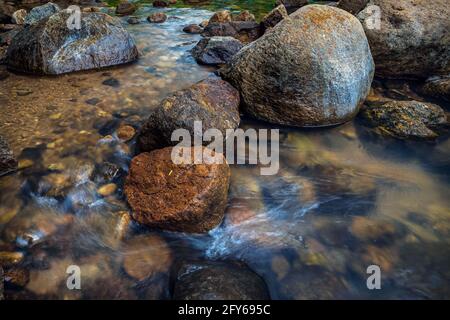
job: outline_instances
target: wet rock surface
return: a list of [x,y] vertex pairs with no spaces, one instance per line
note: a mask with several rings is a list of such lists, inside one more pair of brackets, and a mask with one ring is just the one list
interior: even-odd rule
[[132,14],[137,10],[137,6],[133,3],[131,3],[127,1],[120,1],[116,8],[116,14],[121,15],[128,15]]
[[195,135],[194,126],[194,121],[202,121],[202,133],[210,128],[215,128],[221,131],[225,138],[227,129],[234,129],[239,125],[240,119],[238,108],[239,104],[239,95],[236,89],[226,82],[220,79],[214,78],[209,78],[199,82],[188,88],[175,93],[163,100],[159,107],[152,113],[141,129],[138,140],[141,151],[149,151],[161,147],[178,144],[178,141],[171,141],[172,132],[177,129],[184,129],[188,130],[191,136],[191,142],[193,143]]
[[58,5],[51,2],[47,2],[49,3],[39,6],[35,7],[32,9],[30,11],[26,16],[24,20],[24,25],[29,26],[35,24],[49,17],[59,11],[60,11],[60,7]]
[[185,26],[183,29],[184,32],[192,34],[199,34],[203,32],[203,28],[200,26],[196,24],[192,24]]
[[447,124],[447,119],[444,110],[437,105],[415,101],[391,101],[380,105],[365,105],[361,113],[362,118],[373,128],[375,132],[381,135],[389,136],[400,139],[435,139],[439,134],[434,130]]
[[309,5],[298,10],[287,19],[278,24],[274,29],[250,45],[243,48],[220,73],[223,78],[239,89],[242,97],[245,111],[253,117],[274,123],[297,126],[321,126],[342,123],[352,118],[356,113],[368,94],[373,75],[374,66],[368,43],[359,21],[353,16],[345,11],[327,6]]
[[[142,153],[134,158],[131,163],[129,174],[126,180],[124,190],[128,202],[132,210],[132,218],[142,224],[152,227],[175,231],[199,233],[208,231],[217,226],[222,220],[226,206],[230,175],[230,170],[227,163],[217,164],[174,164],[171,158],[172,147],[155,150],[149,153]],[[223,156],[216,154],[223,160]]]
[[436,75],[447,75],[450,70],[450,23],[449,19],[450,9],[446,0],[424,1],[407,0],[399,2],[394,0],[373,0],[370,4],[379,6],[381,10],[381,24],[379,30],[372,25],[372,12],[369,5],[357,15],[364,27],[376,66],[376,75],[391,78],[426,78]]
[[192,54],[198,63],[203,64],[209,65],[213,65],[224,64],[230,61],[233,56],[243,47],[243,44],[238,40],[232,37],[212,37],[210,38],[205,38],[200,40],[197,44],[192,50]]
[[126,63],[136,60],[139,55],[133,39],[117,19],[102,13],[82,13],[82,28],[74,32],[67,28],[66,21],[71,13],[63,10],[17,34],[8,49],[8,68],[30,73],[59,74]]
[[166,21],[167,20],[167,16],[166,14],[162,12],[157,12],[159,13],[154,13],[148,16],[147,19],[150,23],[162,23]]
[[260,277],[243,264],[231,262],[187,262],[183,264],[178,273],[174,289],[174,299],[179,300],[265,300],[270,299],[265,283]]
[[450,76],[448,77],[440,77],[428,79],[420,88],[420,92],[425,95],[431,97],[438,99],[446,100],[446,101],[450,102]]
[[249,43],[257,39],[261,36],[261,32],[260,25],[253,21],[232,21],[230,22],[221,23],[215,22],[209,22],[207,26],[204,29],[202,35],[206,37],[221,36],[230,36],[235,38],[239,40],[244,43]]
[[17,168],[17,161],[14,156],[14,155],[5,139],[1,136],[0,137],[0,176],[15,171]]

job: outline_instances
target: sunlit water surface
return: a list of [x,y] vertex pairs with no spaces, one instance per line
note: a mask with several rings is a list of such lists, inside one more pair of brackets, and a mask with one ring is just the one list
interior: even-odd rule
[[[265,279],[273,299],[348,298],[450,298],[450,224],[449,169],[450,141],[447,136],[434,143],[402,143],[372,137],[357,120],[338,127],[310,130],[282,128],[280,132],[280,170],[276,176],[260,176],[258,166],[233,166],[228,208],[223,223],[207,235],[193,235],[157,232],[134,225],[129,233],[122,233],[129,213],[121,188],[135,143],[120,143],[115,134],[116,127],[125,123],[138,127],[164,96],[211,75],[214,69],[197,65],[188,52],[201,36],[182,33],[182,27],[190,23],[199,23],[212,15],[211,11],[181,8],[164,9],[170,18],[164,24],[148,24],[144,18],[155,9],[145,6],[136,13],[145,21],[137,25],[124,24],[136,40],[141,56],[137,63],[105,70],[72,74],[56,77],[37,77],[15,74],[0,82],[0,134],[5,136],[26,167],[17,173],[0,178],[0,250],[22,252],[25,257],[21,265],[30,271],[30,281],[24,290],[9,291],[9,298],[130,298],[153,299],[171,297],[170,269],[174,269],[178,261],[189,258],[242,260]],[[95,166],[107,162],[116,164],[123,170],[116,182],[119,188],[113,195],[102,197],[96,191],[103,181],[92,177]],[[172,256],[171,265],[157,266],[148,279],[140,279],[138,270],[143,260],[157,262],[162,251]],[[82,269],[83,291],[69,291],[66,286],[66,268],[74,263]],[[368,290],[366,268],[373,264],[380,265],[382,273],[382,290]],[[270,125],[244,119],[241,128],[270,128]],[[155,244],[160,250],[152,246],[155,233],[164,238],[169,247]],[[118,79],[119,85],[109,86],[101,83],[110,78]],[[139,234],[144,246],[132,241]]]

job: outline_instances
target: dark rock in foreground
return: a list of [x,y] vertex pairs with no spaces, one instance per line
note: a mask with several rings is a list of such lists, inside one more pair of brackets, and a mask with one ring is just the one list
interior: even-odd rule
[[353,118],[369,92],[374,70],[374,65],[367,40],[360,22],[352,15],[344,10],[322,5],[310,5],[301,8],[259,39],[239,51],[227,66],[220,71],[221,76],[239,90],[247,113],[256,118],[273,123],[296,126],[321,126],[338,124]]
[[12,151],[10,149],[6,141],[0,135],[0,176],[15,171],[17,168],[17,162]]
[[[175,164],[172,159],[172,147],[162,148],[148,153],[142,153],[132,159],[129,174],[126,179],[124,190],[127,200],[132,210],[133,219],[146,226],[174,231],[198,233],[206,232],[214,228],[222,221],[226,205],[230,178],[230,169],[222,154],[214,154],[222,159],[222,164],[205,164],[213,159],[209,157],[204,158],[203,164]],[[193,161],[193,156],[188,159]]]
[[9,47],[7,55],[8,67],[15,70],[31,73],[50,74],[59,74],[82,70],[111,66],[130,62],[137,59],[138,53],[135,43],[128,32],[123,28],[119,20],[103,13],[82,13],[82,22],[80,30],[67,28],[66,22],[70,15],[69,11],[63,10],[42,21],[23,30],[18,33]]
[[450,6],[448,0],[419,1],[413,0],[372,0],[371,4],[379,6],[381,10],[381,22],[380,29],[374,28],[373,21],[374,13],[369,6],[357,15],[363,25],[369,42],[376,67],[376,74],[382,77],[393,78],[421,78],[425,79],[431,76],[442,75],[448,75],[450,71]]
[[203,64],[209,65],[213,65],[224,64],[230,61],[233,56],[243,47],[243,44],[238,40],[232,37],[212,37],[210,38],[204,38],[200,40],[197,44],[192,50],[192,54],[198,63]]
[[368,123],[368,125],[374,128],[374,132],[380,135],[393,137],[399,139],[434,139],[439,135],[433,130],[442,126],[447,123],[445,112],[437,105],[415,101],[391,101],[380,105],[373,105],[365,106],[361,113],[362,118]]
[[171,142],[171,136],[173,131],[180,128],[188,130],[191,135],[192,143],[194,139],[194,121],[202,121],[203,131],[212,128],[219,129],[225,138],[227,129],[234,129],[238,127],[240,120],[238,108],[239,106],[239,92],[228,83],[220,79],[213,78],[209,78],[195,84],[188,88],[177,92],[163,100],[161,104],[150,116],[143,126],[138,139],[140,149],[143,151],[149,151],[158,148],[173,145],[178,142]]
[[59,6],[53,3],[49,2],[45,4],[40,6],[35,7],[32,9],[30,11],[26,16],[24,20],[24,24],[27,26],[38,23],[38,22],[47,18],[54,14],[60,10]]
[[270,299],[266,285],[263,279],[243,264],[235,262],[223,262],[204,261],[198,262],[184,263],[178,272],[174,290],[174,300],[266,300]]
[[257,39],[261,36],[261,32],[260,25],[253,21],[231,21],[233,22],[220,23],[216,22],[210,23],[206,26],[202,35],[206,37],[221,36],[230,36],[235,38],[239,40],[244,43],[248,43],[253,41]]

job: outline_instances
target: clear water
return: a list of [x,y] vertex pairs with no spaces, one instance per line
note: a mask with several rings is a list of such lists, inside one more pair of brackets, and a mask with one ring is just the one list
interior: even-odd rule
[[[0,81],[0,132],[9,142],[23,164],[30,160],[28,166],[17,173],[0,178],[0,251],[21,252],[25,255],[20,266],[30,271],[30,280],[24,290],[8,290],[9,298],[129,298],[154,299],[170,297],[170,269],[184,258],[241,259],[266,280],[272,299],[387,298],[450,298],[450,204],[449,189],[450,141],[447,134],[434,143],[402,142],[375,138],[356,120],[338,127],[307,130],[280,128],[280,172],[275,176],[260,176],[258,166],[233,166],[229,203],[224,222],[206,236],[151,231],[134,224],[124,237],[122,231],[128,209],[121,190],[122,179],[117,179],[118,191],[104,198],[96,192],[103,182],[90,178],[94,167],[107,161],[118,165],[126,173],[135,142],[119,143],[114,132],[120,124],[127,123],[138,126],[163,97],[210,75],[214,69],[197,65],[188,52],[201,36],[182,33],[183,25],[200,22],[212,15],[211,11],[189,8],[155,9],[145,5],[136,13],[144,19],[151,12],[165,10],[170,18],[164,24],[128,25],[123,17],[124,25],[136,39],[141,55],[137,63],[105,70],[79,73],[55,77],[35,77],[11,73],[7,79]],[[65,285],[67,265],[79,265],[82,271],[83,291],[68,291]],[[382,290],[368,290],[366,268],[373,264],[380,265],[382,273]],[[270,128],[269,124],[243,119],[241,127]],[[118,87],[105,86],[101,82],[112,77],[121,83]],[[412,93],[396,87],[386,91],[406,97]],[[144,266],[151,276],[143,280],[139,271]],[[170,256],[170,263],[163,263],[162,257]],[[156,234],[165,241],[154,241]]]

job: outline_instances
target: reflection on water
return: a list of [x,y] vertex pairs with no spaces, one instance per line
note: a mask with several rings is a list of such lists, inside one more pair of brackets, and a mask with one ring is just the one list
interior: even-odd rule
[[[127,124],[137,127],[164,96],[208,76],[214,70],[196,65],[188,51],[200,37],[181,32],[185,24],[202,22],[212,14],[208,10],[166,9],[169,16],[167,23],[131,25],[124,24],[136,39],[141,55],[137,63],[107,70],[79,73],[57,77],[36,77],[14,74],[0,82],[1,103],[0,132],[10,143],[22,166],[21,172],[0,178],[0,258],[28,271],[30,279],[24,290],[9,289],[7,296],[11,298],[117,298],[164,299],[170,297],[169,275],[171,267],[184,258],[241,259],[266,280],[272,298],[303,299],[322,298],[449,298],[450,232],[449,173],[450,139],[446,136],[434,144],[395,142],[371,137],[357,121],[337,127],[312,130],[282,128],[280,132],[280,172],[275,176],[260,176],[258,166],[233,166],[228,210],[223,224],[205,236],[149,231],[131,222],[121,188],[134,147],[134,141],[126,143],[119,140],[115,132],[120,125]],[[68,291],[65,285],[67,265],[80,265],[83,279],[83,291]],[[369,291],[366,286],[366,267],[372,264],[380,265],[382,272],[382,290]],[[271,126],[246,119],[240,127],[266,128]],[[143,7],[137,12],[143,19],[155,8]]]

